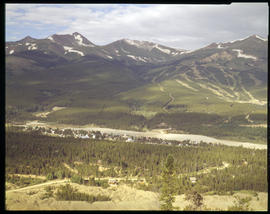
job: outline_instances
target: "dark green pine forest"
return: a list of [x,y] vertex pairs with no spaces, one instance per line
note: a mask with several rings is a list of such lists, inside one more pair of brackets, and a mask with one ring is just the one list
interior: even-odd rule
[[[7,181],[12,181],[12,174],[26,174],[43,175],[50,179],[57,179],[70,178],[79,183],[83,183],[85,177],[92,178],[115,177],[136,176],[146,179],[148,185],[139,185],[141,189],[159,192],[161,187],[162,171],[166,159],[169,154],[174,157],[174,163],[177,177],[176,188],[177,193],[182,194],[191,189],[201,193],[214,192],[221,194],[239,190],[248,190],[264,192],[268,192],[267,171],[267,150],[256,150],[239,147],[231,147],[220,145],[212,145],[204,143],[194,146],[178,147],[180,146],[152,145],[141,143],[116,142],[101,140],[77,139],[69,137],[63,138],[41,135],[36,132],[22,132],[9,129],[6,133],[6,177]],[[196,176],[197,181],[195,184],[190,181],[191,176]],[[66,164],[79,173],[75,173],[64,166]],[[100,171],[97,169],[101,164],[106,170]],[[204,172],[209,169],[211,173]]]

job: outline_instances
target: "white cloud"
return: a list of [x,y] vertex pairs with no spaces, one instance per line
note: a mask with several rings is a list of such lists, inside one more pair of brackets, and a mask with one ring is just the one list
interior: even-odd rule
[[[94,43],[98,45],[104,45],[119,39],[126,38],[158,42],[173,47],[190,49],[199,48],[212,42],[228,41],[241,38],[253,34],[258,34],[264,37],[268,34],[268,5],[264,3],[256,4],[209,5],[142,5],[105,4],[54,5],[10,4],[6,5],[7,11],[6,15],[7,19],[7,26],[21,25],[27,22],[32,22],[46,25],[58,26],[60,30],[54,33],[71,33],[76,31],[81,33]],[[32,31],[38,31],[34,24]],[[31,31],[27,34],[31,35]]]

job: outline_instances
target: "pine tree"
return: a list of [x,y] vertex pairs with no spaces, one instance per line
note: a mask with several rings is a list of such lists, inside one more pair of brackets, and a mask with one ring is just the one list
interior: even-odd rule
[[194,191],[189,192],[185,194],[185,200],[188,200],[192,202],[192,205],[187,207],[187,210],[196,210],[200,209],[203,204],[203,199],[202,195],[198,193],[199,192],[192,190]]
[[161,200],[161,209],[164,210],[172,210],[176,208],[177,207],[173,207],[172,203],[175,202],[176,189],[175,186],[175,176],[174,159],[172,155],[168,155],[162,174],[162,184],[160,202]]

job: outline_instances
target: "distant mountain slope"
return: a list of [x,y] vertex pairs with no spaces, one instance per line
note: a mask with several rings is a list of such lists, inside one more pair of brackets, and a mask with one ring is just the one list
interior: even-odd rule
[[[268,41],[255,35],[240,40],[223,43],[213,43],[203,48],[192,51],[178,50],[150,42],[124,39],[104,46],[97,46],[79,33],[63,35],[55,34],[44,39],[36,39],[27,37],[19,41],[6,43],[6,107],[9,118],[18,118],[19,112],[26,113],[24,119],[30,118],[33,113],[57,106],[70,107],[64,110],[54,113],[55,118],[63,113],[61,118],[65,119],[70,118],[83,120],[104,117],[102,123],[106,125],[109,120],[118,120],[123,113],[130,120],[129,124],[135,124],[134,117],[141,121],[141,116],[151,117],[159,113],[177,113],[198,112],[207,114],[222,114],[229,115],[248,114],[252,112],[265,114],[267,97],[267,58],[267,49]],[[51,120],[55,119],[51,115]]]
[[[186,88],[193,89],[198,92],[206,89],[210,93],[214,94],[219,98],[228,102],[249,103],[264,105],[266,104],[267,94],[267,48],[268,42],[260,37],[254,35],[245,39],[232,42],[218,44],[214,43],[208,46],[192,52],[184,54],[178,60],[154,67],[141,75],[147,81],[152,81],[152,83],[162,82],[168,80],[178,80],[175,84],[176,86],[180,84]],[[192,84],[192,88],[188,86]]]

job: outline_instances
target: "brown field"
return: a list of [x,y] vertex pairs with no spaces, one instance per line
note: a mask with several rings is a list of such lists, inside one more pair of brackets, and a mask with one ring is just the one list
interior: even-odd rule
[[[82,201],[58,201],[53,198],[47,198],[42,200],[40,197],[46,192],[44,186],[48,185],[56,187],[65,183],[66,181],[60,179],[57,183],[53,181],[49,183],[40,184],[30,187],[23,188],[16,190],[14,184],[10,190],[6,191],[6,209],[9,210],[160,210],[159,194],[154,192],[139,190],[122,183],[118,186],[111,186],[106,189],[99,187],[87,186],[71,183],[72,187],[77,187],[78,191],[96,195],[99,194],[110,196],[113,200],[107,201],[90,203]],[[204,209],[209,210],[227,210],[228,207],[233,205],[234,197],[230,195],[203,195],[204,199]],[[258,193],[258,198],[249,193],[240,192],[235,194],[244,197],[251,196],[252,200],[250,204],[250,208],[255,211],[266,211],[268,202],[268,193]],[[174,204],[174,206],[178,206],[181,211],[190,203],[184,199],[184,195],[178,195]],[[5,185],[10,186],[10,183]]]

